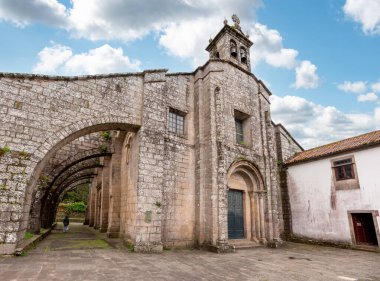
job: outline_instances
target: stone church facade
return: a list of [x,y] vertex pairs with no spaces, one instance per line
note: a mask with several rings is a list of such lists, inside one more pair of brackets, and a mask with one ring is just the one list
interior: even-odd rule
[[286,228],[283,219],[286,207],[281,201],[282,195],[278,166],[284,155],[302,150],[282,126],[275,126],[271,120],[269,98],[271,94],[264,84],[250,72],[250,48],[252,43],[239,27],[239,20],[235,17],[232,27],[225,21],[224,26],[207,47],[210,57],[206,63],[191,73],[168,73],[166,69],[144,71],[139,73],[65,77],[6,73],[0,74],[1,117],[0,144],[0,254],[12,254],[22,240],[26,230],[38,232],[41,227],[50,227],[54,221],[58,203],[66,192],[84,183],[90,186],[86,223],[113,237],[119,237],[134,246],[135,251],[161,251],[164,246],[194,246],[205,247],[220,252],[228,251],[236,241],[276,245],[281,242],[281,236]]

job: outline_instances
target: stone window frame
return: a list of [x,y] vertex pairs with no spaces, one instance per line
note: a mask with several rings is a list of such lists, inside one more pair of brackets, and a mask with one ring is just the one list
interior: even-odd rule
[[[186,112],[181,111],[172,107],[169,107],[168,112],[167,125],[167,129],[168,133],[181,137],[186,137],[187,127],[186,116]],[[174,118],[175,123],[173,127],[173,123],[171,123],[173,120],[172,116],[176,117]],[[178,122],[182,117],[182,124],[178,123]]]
[[[251,134],[250,115],[236,109],[234,109],[234,129],[235,127],[234,134],[234,140],[235,144],[240,145],[245,147],[249,147],[252,145],[251,140]],[[241,124],[242,126],[242,131],[238,130],[237,124]]]
[[[333,180],[333,184],[335,188],[335,190],[345,190],[360,189],[359,176],[357,172],[356,162],[355,159],[354,155],[347,155],[343,156],[330,159]],[[336,162],[343,161],[345,160],[349,160],[351,162],[346,164],[347,165],[351,165],[352,177],[350,178],[337,178],[337,174],[336,169],[339,167],[341,167],[345,164],[337,165],[336,166]]]

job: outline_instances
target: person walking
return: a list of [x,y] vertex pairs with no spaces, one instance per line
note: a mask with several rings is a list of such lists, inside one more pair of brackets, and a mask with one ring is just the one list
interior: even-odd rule
[[63,232],[67,232],[69,229],[69,216],[68,218],[67,214],[63,220]]

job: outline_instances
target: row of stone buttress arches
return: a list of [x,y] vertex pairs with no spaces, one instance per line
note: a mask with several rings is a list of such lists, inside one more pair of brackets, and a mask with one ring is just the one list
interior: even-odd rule
[[[47,187],[45,192],[45,196],[42,201],[41,216],[41,223],[43,227],[48,227],[53,223],[58,205],[63,194],[72,188],[72,185],[82,180],[88,180],[87,183],[91,183],[92,179],[97,176],[96,170],[105,167],[100,163],[106,158],[112,156],[111,149],[108,151],[103,150],[101,152],[97,150],[86,150],[73,156],[73,157],[67,160],[63,161],[64,164],[53,170],[50,174],[50,178],[54,178]],[[109,145],[110,149],[113,146]]]
[[[44,169],[43,173],[40,177],[38,187],[34,192],[32,208],[31,207],[28,230],[37,233],[41,226],[45,228],[50,226],[54,222],[55,213],[50,210],[55,210],[59,202],[58,198],[60,194],[57,191],[74,177],[86,170],[91,174],[98,165],[99,157],[110,154],[108,151],[99,151],[99,147],[103,142],[98,133],[85,136],[80,138],[83,139],[79,142],[75,140],[65,146],[54,155]],[[70,151],[65,151],[68,147],[70,148]],[[83,144],[83,141],[87,141],[86,145]]]
[[[41,180],[40,176],[49,162],[49,161],[59,149],[76,139],[92,133],[108,130],[119,130],[136,131],[139,127],[130,123],[124,123],[121,121],[131,121],[127,118],[111,117],[107,117],[103,118],[99,118],[91,120],[81,121],[71,125],[68,127],[47,138],[45,144],[41,145],[32,155],[34,162],[38,162],[35,166],[33,173],[28,182],[26,189],[26,195],[24,200],[22,218],[18,230],[18,236],[17,234],[18,241],[22,240],[23,235],[27,228],[27,226],[31,219],[32,218],[28,215],[33,213],[34,198],[39,188],[40,188]],[[55,210],[48,210],[51,212]],[[41,160],[35,160],[39,158]]]
[[243,210],[244,232],[244,238],[249,241],[264,243],[266,243],[267,238],[266,229],[267,227],[265,218],[266,214],[265,197],[267,193],[263,179],[259,170],[255,165],[248,161],[242,160],[244,161],[238,161],[232,164],[227,173],[227,194],[229,190],[237,190],[243,192]]
[[130,175],[137,171],[137,165],[130,166],[130,162],[135,159],[132,155],[131,150],[138,151],[132,144],[132,140],[134,140],[134,133],[128,133],[119,131],[114,140],[114,152],[111,157],[105,157],[102,164],[104,165],[102,172],[97,175],[93,180],[91,184],[88,205],[88,211],[86,215],[86,223],[102,232],[107,232],[108,237],[117,237],[121,236],[126,240],[133,240],[133,236],[134,227],[133,221],[135,214],[132,207],[136,204],[136,187],[131,184]]
[[93,178],[96,174],[96,169],[99,169],[103,167],[101,163],[101,157],[107,157],[113,154],[107,151],[100,152],[95,150],[93,155],[88,155],[67,165],[68,166],[63,166],[53,179],[51,183],[47,187],[45,192],[45,196],[42,201],[41,213],[42,225],[44,227],[51,225],[54,220],[55,213],[50,211],[56,209],[60,201],[59,199],[62,193],[71,183],[79,180],[84,177]]

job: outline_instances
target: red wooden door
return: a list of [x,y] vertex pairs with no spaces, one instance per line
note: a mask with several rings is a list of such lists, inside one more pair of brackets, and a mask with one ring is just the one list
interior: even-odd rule
[[371,213],[359,213],[355,214],[352,214],[353,225],[355,234],[356,243],[358,244],[377,245],[377,240],[372,215]]

